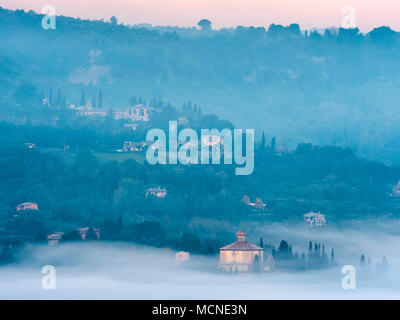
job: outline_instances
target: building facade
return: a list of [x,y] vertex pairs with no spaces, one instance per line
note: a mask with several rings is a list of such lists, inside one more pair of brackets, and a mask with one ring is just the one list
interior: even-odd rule
[[38,210],[38,204],[30,202],[24,202],[26,203],[22,203],[16,206],[16,210],[18,211],[25,210]]
[[146,190],[145,196],[148,197],[150,195],[154,196],[158,198],[164,198],[166,196],[167,192],[166,188],[161,188],[160,186],[156,188],[150,188]]
[[263,265],[263,248],[250,243],[246,241],[246,233],[242,231],[239,231],[236,233],[237,241],[231,244],[224,247],[220,248],[220,256],[219,267],[223,270],[227,271],[240,272],[245,272],[252,271],[253,264],[255,260],[259,263]]
[[322,214],[319,212],[315,212],[311,211],[311,212],[304,214],[303,217],[304,222],[305,222],[311,226],[314,227],[314,226],[318,227],[322,226],[326,224],[326,216]]
[[134,121],[144,121],[146,122],[150,120],[150,117],[151,113],[154,109],[154,108],[146,106],[141,105],[138,105],[129,107],[124,111],[119,111],[115,112],[115,119],[117,120],[122,119],[126,119]]

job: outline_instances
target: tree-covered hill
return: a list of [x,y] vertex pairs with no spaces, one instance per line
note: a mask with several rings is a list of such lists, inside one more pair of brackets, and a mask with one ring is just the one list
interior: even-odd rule
[[360,155],[397,164],[400,147],[397,125],[400,119],[398,104],[400,100],[400,85],[399,34],[386,27],[379,27],[364,35],[355,29],[326,30],[322,35],[316,32],[303,33],[297,24],[286,27],[271,25],[268,29],[253,27],[241,27],[219,30],[198,30],[181,28],[125,26],[116,22],[92,21],[57,16],[57,30],[42,30],[41,17],[33,12],[11,11],[0,8],[0,100],[3,119],[5,109],[15,109],[19,103],[15,100],[15,92],[24,80],[43,92],[62,90],[66,96],[66,103],[78,104],[83,87],[89,97],[96,96],[99,89],[104,89],[104,108],[125,107],[133,95],[150,97],[161,93],[165,99],[178,106],[190,99],[202,105],[204,112],[217,114],[239,126],[266,130],[268,137],[279,136],[282,144],[292,147],[305,140],[319,145],[330,144],[351,147]]
[[[54,231],[67,231],[78,227],[89,226],[109,229],[122,218],[125,225],[135,225],[147,221],[160,223],[164,229],[176,233],[190,231],[198,227],[215,229],[220,222],[232,225],[253,221],[268,223],[278,221],[299,225],[302,221],[302,215],[311,210],[320,211],[327,215],[328,224],[351,219],[362,219],[385,216],[396,217],[400,215],[399,200],[391,196],[393,185],[400,179],[400,169],[357,158],[351,150],[328,146],[320,147],[302,143],[294,151],[279,153],[271,146],[257,148],[254,174],[247,176],[235,176],[234,166],[226,165],[159,165],[153,166],[130,159],[123,161],[104,161],[95,145],[91,148],[87,146],[78,150],[60,151],[56,155],[50,152],[46,143],[52,143],[49,132],[58,137],[81,135],[80,130],[72,128],[23,126],[0,123],[0,228],[2,237],[17,236],[38,237]],[[166,198],[145,197],[146,188],[160,186],[168,191]],[[39,206],[39,212],[22,211],[15,217],[17,205],[24,202],[36,202]],[[252,202],[259,197],[267,206],[265,210],[255,210],[241,201],[246,194]],[[40,141],[34,149],[27,148],[22,141]],[[221,234],[228,231],[220,229]],[[107,132],[102,137],[107,139]]]

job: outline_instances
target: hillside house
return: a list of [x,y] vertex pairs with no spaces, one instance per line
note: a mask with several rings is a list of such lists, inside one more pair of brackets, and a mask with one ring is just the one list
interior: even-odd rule
[[326,224],[326,216],[322,214],[319,212],[314,212],[312,211],[303,215],[303,220],[308,224],[313,227],[318,227],[322,226]]
[[126,119],[134,121],[144,121],[146,122],[150,120],[151,113],[154,109],[155,108],[141,105],[134,105],[136,106],[132,106],[128,107],[125,111],[119,111],[115,112],[115,119],[117,120],[122,119]]
[[261,198],[256,198],[255,202],[250,202],[250,198],[246,195],[244,195],[241,201],[247,205],[247,206],[252,207],[253,211],[262,211],[266,210],[267,206],[262,200]]
[[190,258],[190,254],[189,252],[181,251],[176,253],[176,261],[177,263],[181,263],[189,260]]
[[[88,232],[90,228],[89,227],[85,227],[83,228],[79,228],[78,231],[80,236],[82,240],[86,240]],[[98,228],[93,228],[95,234],[98,240],[99,238],[100,240],[100,229]]]
[[145,196],[148,197],[150,195],[154,196],[158,198],[164,198],[166,196],[167,192],[166,188],[161,188],[160,186],[156,188],[150,188],[146,190]]
[[16,206],[16,210],[18,211],[29,210],[38,210],[38,204],[30,202],[24,202],[26,203],[22,203]]
[[48,244],[49,246],[58,244],[61,239],[64,232],[56,232],[47,236]]

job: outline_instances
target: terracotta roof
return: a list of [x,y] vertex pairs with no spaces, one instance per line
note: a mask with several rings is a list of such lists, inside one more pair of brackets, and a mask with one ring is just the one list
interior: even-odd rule
[[263,250],[261,247],[257,246],[246,241],[237,241],[233,243],[224,247],[220,248],[220,250],[231,251],[255,251]]
[[19,206],[34,205],[36,205],[36,203],[30,202],[25,202],[18,205]]

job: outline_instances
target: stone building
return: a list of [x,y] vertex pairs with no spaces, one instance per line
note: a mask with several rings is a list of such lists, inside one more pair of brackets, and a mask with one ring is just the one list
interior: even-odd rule
[[238,231],[236,234],[237,240],[233,243],[224,247],[220,248],[220,258],[219,267],[226,271],[232,271],[245,272],[252,271],[253,262],[256,260],[261,264],[263,264],[263,248],[250,243],[246,241],[246,233],[242,231]]
[[144,121],[146,122],[150,120],[150,117],[151,113],[154,109],[154,108],[146,106],[140,105],[136,105],[134,106],[129,107],[124,111],[119,111],[115,112],[115,118],[116,120],[123,119],[129,119],[133,121]]
[[322,226],[326,224],[326,216],[322,214],[319,212],[314,212],[312,211],[303,215],[304,222],[308,223],[311,227],[318,226],[316,227]]

